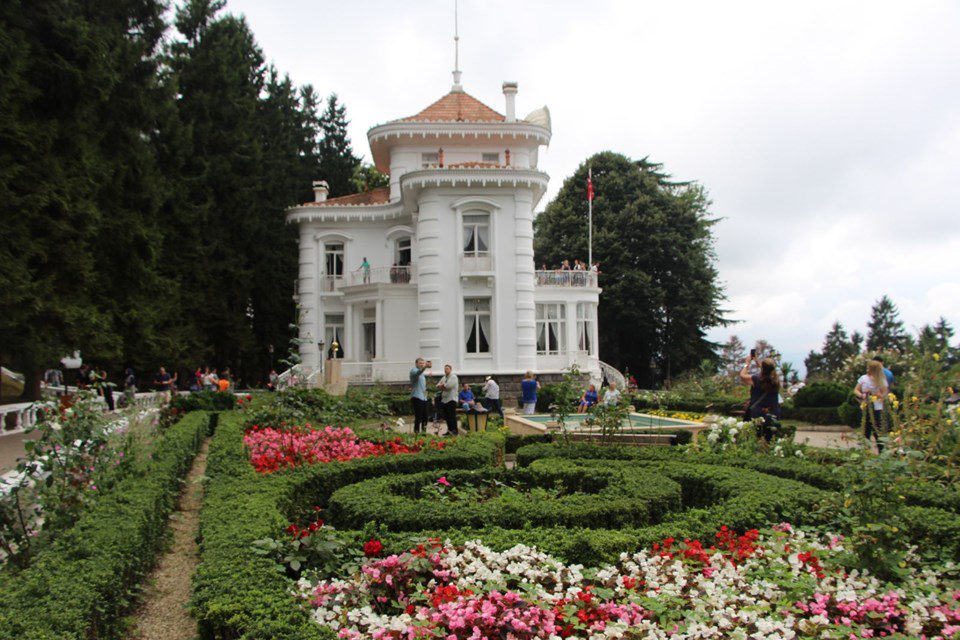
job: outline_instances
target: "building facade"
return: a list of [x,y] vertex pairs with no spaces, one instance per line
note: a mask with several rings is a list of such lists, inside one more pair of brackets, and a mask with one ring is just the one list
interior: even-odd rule
[[372,127],[367,134],[375,167],[390,176],[390,185],[359,194],[330,198],[324,181],[314,182],[315,200],[286,210],[286,220],[299,226],[299,278],[296,286],[303,368],[316,373],[337,344],[343,373],[349,381],[405,381],[416,356],[433,360],[435,372],[448,362],[460,374],[512,376],[528,370],[556,374],[576,363],[581,371],[599,379],[597,308],[600,291],[597,274],[589,271],[536,270],[533,252],[533,213],[547,190],[548,176],[538,168],[539,150],[551,141],[550,112],[544,107],[519,120],[515,113],[516,83],[504,83],[505,114],[499,113],[463,91],[457,83],[448,94],[415,115]]

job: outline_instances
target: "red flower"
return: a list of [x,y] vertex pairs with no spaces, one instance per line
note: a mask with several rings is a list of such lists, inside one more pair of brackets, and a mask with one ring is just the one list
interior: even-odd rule
[[437,480],[438,485],[439,484],[445,486],[450,486],[450,482],[447,480],[445,476],[441,477]]
[[363,548],[364,554],[368,557],[372,557],[380,555],[383,549],[383,544],[379,540],[371,539],[364,544]]

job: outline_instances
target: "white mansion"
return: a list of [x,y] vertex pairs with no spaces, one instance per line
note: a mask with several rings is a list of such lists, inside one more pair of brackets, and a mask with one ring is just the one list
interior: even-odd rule
[[528,370],[555,374],[574,364],[592,377],[599,378],[597,308],[600,291],[596,274],[588,271],[535,271],[533,247],[533,213],[548,187],[548,176],[538,168],[539,148],[551,141],[550,116],[546,106],[519,120],[515,115],[516,83],[503,83],[505,116],[464,92],[458,82],[448,94],[415,115],[372,127],[367,135],[376,168],[390,176],[389,186],[354,195],[329,198],[326,182],[314,182],[315,200],[286,210],[286,221],[299,225],[299,277],[295,294],[299,305],[302,368],[316,372],[337,342],[343,375],[351,381],[404,381],[417,355],[433,360],[435,373],[449,362],[457,373],[471,377],[489,374],[511,377]]

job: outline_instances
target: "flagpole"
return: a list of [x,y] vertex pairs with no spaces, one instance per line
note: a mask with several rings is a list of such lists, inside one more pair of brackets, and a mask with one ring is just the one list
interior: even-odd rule
[[592,202],[593,198],[592,187],[592,168],[588,168],[588,271],[592,268],[593,264],[592,255]]

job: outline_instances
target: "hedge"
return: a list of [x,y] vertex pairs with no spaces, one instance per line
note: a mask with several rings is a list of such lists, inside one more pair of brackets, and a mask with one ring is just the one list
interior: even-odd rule
[[800,389],[794,396],[794,403],[797,407],[814,408],[835,408],[845,402],[850,394],[850,389],[842,384],[830,382],[812,382]]
[[202,441],[217,420],[206,413],[194,413],[185,417],[159,436],[152,458],[136,468],[93,506],[49,548],[40,553],[32,565],[10,581],[0,603],[0,639],[65,640],[118,637],[122,629],[122,616],[131,603],[141,579],[152,566],[162,546],[170,515],[181,490],[181,481],[190,468]]
[[275,638],[302,640],[336,637],[333,633],[316,625],[305,610],[296,606],[291,594],[294,586],[271,559],[253,553],[252,543],[256,540],[276,536],[288,523],[291,515],[308,510],[315,504],[323,505],[332,493],[341,487],[385,474],[418,472],[448,467],[475,468],[489,465],[502,455],[503,438],[495,434],[481,434],[456,438],[442,451],[429,449],[417,454],[374,457],[339,463],[310,465],[271,474],[259,474],[254,471],[242,443],[243,429],[241,416],[229,415],[222,418],[211,445],[207,473],[210,479],[200,516],[201,562],[194,579],[193,606],[201,637],[206,639],[243,638],[247,640]]
[[[586,522],[597,528],[650,525],[660,521],[666,513],[681,508],[681,486],[656,471],[637,466],[580,464],[570,461],[554,459],[538,461],[529,467],[515,470],[489,469],[474,471],[447,471],[379,478],[347,486],[334,493],[330,500],[328,513],[336,528],[360,529],[368,523],[378,523],[393,531],[408,531],[492,525],[513,528],[528,526],[579,526]],[[438,500],[420,495],[421,489],[436,482],[441,472],[453,487],[494,481],[516,483],[525,489],[533,487],[549,488],[562,484],[563,494],[547,499],[518,498],[508,493],[484,500]]]
[[803,407],[796,406],[792,407],[783,407],[781,411],[781,418],[825,425],[836,425],[845,424],[840,415],[839,410],[840,406],[828,407]]

